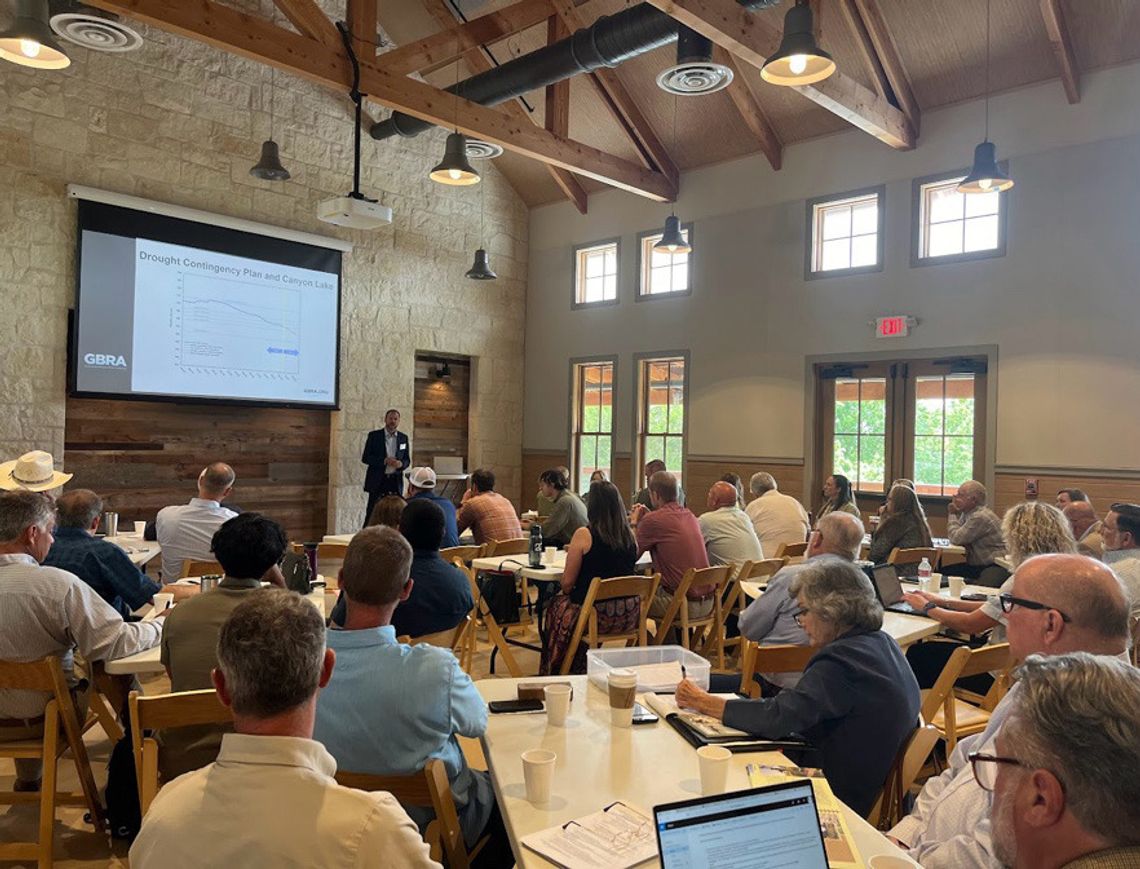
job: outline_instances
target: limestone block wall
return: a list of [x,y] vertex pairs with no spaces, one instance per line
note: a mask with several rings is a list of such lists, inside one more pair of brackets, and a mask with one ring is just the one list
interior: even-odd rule
[[[360,456],[366,432],[381,425],[384,409],[395,405],[411,425],[415,351],[458,353],[473,356],[469,463],[494,465],[504,493],[517,501],[520,494],[523,369],[528,213],[522,201],[492,166],[474,188],[443,188],[426,177],[442,153],[444,134],[438,130],[412,140],[364,141],[363,190],[394,210],[393,225],[370,233],[339,230],[316,221],[316,203],[351,189],[352,121],[350,100],[278,72],[273,87],[268,67],[142,25],[145,47],[124,56],[67,48],[74,63],[64,71],[27,70],[4,62],[0,67],[0,311],[0,448],[2,459],[38,447],[63,456],[66,376],[66,320],[75,295],[75,204],[64,195],[67,183],[77,183],[313,232],[350,238],[357,247],[344,259],[341,326],[341,410],[333,415],[330,444],[329,525],[341,531],[358,526],[364,505]],[[272,91],[275,136],[293,180],[282,183],[262,182],[247,175],[269,133]],[[463,278],[482,237],[500,280],[480,283]]]

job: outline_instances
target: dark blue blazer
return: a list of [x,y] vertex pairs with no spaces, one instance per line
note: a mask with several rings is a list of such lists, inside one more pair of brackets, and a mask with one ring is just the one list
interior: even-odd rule
[[[387,458],[385,433],[384,429],[369,432],[361,460],[368,466],[363,489],[370,493],[385,490],[385,459]],[[397,431],[397,456],[401,462],[400,468],[401,480],[398,489],[402,494],[402,474],[410,465],[409,439],[405,433]]]

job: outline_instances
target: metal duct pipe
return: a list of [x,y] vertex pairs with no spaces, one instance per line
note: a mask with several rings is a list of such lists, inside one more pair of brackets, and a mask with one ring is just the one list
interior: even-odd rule
[[[529,92],[602,67],[613,68],[632,58],[676,41],[680,25],[673,18],[645,2],[610,16],[603,16],[590,26],[577,31],[566,38],[450,86],[444,90],[481,105],[494,106]],[[413,137],[436,125],[401,112],[394,112],[391,117],[372,126],[369,132],[374,139],[386,139],[396,135]],[[741,5],[754,11],[778,4],[779,0],[742,0]],[[698,40],[704,38],[690,31]]]

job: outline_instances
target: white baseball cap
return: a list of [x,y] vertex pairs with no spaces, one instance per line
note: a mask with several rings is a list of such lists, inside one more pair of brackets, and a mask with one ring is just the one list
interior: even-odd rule
[[409,481],[412,486],[422,489],[434,489],[437,481],[435,471],[429,467],[417,467],[412,469],[409,476]]

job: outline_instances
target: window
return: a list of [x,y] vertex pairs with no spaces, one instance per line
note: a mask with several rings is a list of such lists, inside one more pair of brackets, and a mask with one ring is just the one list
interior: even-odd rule
[[833,472],[845,475],[857,491],[884,492],[886,463],[886,379],[881,377],[863,378],[840,378],[835,381]]
[[951,177],[942,176],[934,179],[920,179],[914,183],[918,217],[912,255],[912,264],[929,264],[937,262],[954,262],[1005,255],[1005,195],[1000,193],[967,195],[958,192],[956,187],[965,175],[956,174]]
[[618,301],[617,285],[619,240],[612,240],[575,248],[575,278],[573,307],[608,303],[612,304]]
[[640,361],[638,429],[639,433],[639,456],[641,465],[655,459],[664,459],[667,469],[681,479],[684,457],[686,385],[686,361],[684,357],[663,357],[659,358],[644,358]]
[[[664,253],[656,251],[652,247],[663,237],[661,232],[639,235],[639,299],[682,294],[688,294],[691,290],[690,278],[692,257],[692,253]],[[692,235],[692,224],[682,226],[681,233],[686,242],[691,243]]]
[[975,376],[972,372],[962,374],[918,376],[915,383],[915,417],[913,429],[914,481],[918,494],[953,495],[961,482],[974,478],[975,439]]
[[884,187],[846,194],[841,196],[809,200],[807,210],[809,246],[806,273],[808,278],[879,271],[882,267],[883,247]]
[[591,475],[598,470],[604,471],[607,479],[612,479],[613,411],[614,364],[611,360],[573,364],[574,391],[573,426],[572,438],[574,486],[577,492],[585,493],[589,488]]

